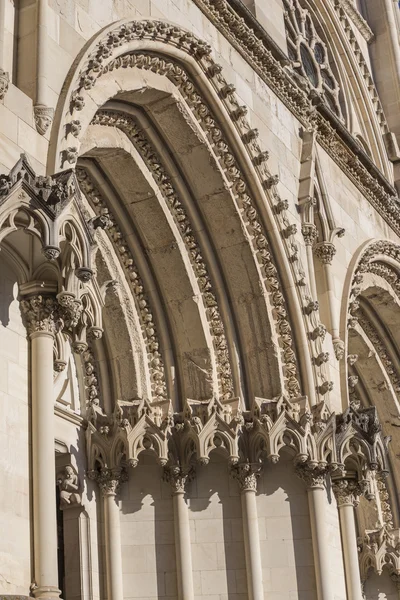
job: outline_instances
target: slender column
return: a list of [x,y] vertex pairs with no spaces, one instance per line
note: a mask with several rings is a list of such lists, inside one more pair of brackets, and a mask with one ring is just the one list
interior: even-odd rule
[[108,600],[123,600],[122,552],[121,547],[121,537],[119,508],[116,498],[122,483],[127,480],[127,472],[120,468],[103,468],[98,471],[88,471],[88,477],[98,482],[103,499],[103,504],[105,528],[106,565],[107,579],[107,594]]
[[359,566],[356,529],[355,525],[354,508],[358,503],[359,497],[362,492],[357,481],[343,479],[333,483],[333,490],[337,501],[344,559],[347,595],[347,600],[362,600],[362,587]]
[[33,593],[35,598],[58,599],[60,594],[58,586],[57,546],[56,500],[54,429],[53,366],[53,348],[58,306],[54,297],[37,295],[21,301],[21,308],[30,338],[31,366],[32,435],[33,494],[34,538],[34,580]]
[[231,474],[238,481],[241,492],[242,515],[244,535],[247,579],[248,594],[249,600],[259,600],[264,598],[260,544],[257,510],[256,502],[257,480],[260,474],[260,465],[254,465],[247,463],[232,466]]
[[331,583],[330,570],[330,563],[328,537],[326,530],[326,513],[327,501],[325,485],[326,471],[326,467],[318,467],[311,469],[304,465],[296,469],[297,474],[305,481],[307,488],[312,538],[314,561],[318,600],[333,600],[333,587]]
[[52,121],[54,113],[54,109],[47,106],[47,12],[48,0],[37,0],[37,65],[36,94],[34,108],[35,121],[37,130],[41,135],[45,134]]
[[175,548],[176,554],[177,579],[178,587],[178,598],[181,600],[194,600],[193,574],[192,565],[190,530],[188,508],[184,497],[186,484],[193,475],[192,470],[186,473],[178,466],[166,467],[164,471],[164,478],[171,484],[172,490],[174,517]]
[[312,223],[304,223],[302,226],[302,232],[304,239],[306,247],[307,258],[307,262],[309,274],[309,280],[311,295],[314,300],[317,298],[317,294],[315,274],[313,252],[313,246],[317,238],[317,230],[316,226]]
[[[332,272],[332,262],[333,258],[336,253],[336,249],[333,243],[329,242],[323,242],[315,245],[315,254],[323,264],[323,268],[326,286],[326,292],[328,301],[330,324],[330,330],[336,358],[339,360],[343,358],[344,352],[344,343],[340,340],[339,333],[339,311],[336,309],[335,302],[334,286]],[[340,238],[343,234],[340,232],[338,234]]]

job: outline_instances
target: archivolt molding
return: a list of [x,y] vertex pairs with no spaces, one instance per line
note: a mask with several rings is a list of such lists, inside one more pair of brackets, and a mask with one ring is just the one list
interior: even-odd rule
[[[209,109],[197,92],[195,86],[181,67],[168,60],[152,55],[129,53],[107,61],[112,56],[114,48],[118,48],[125,41],[139,37],[159,37],[164,41],[172,40],[185,50],[190,50],[196,56],[208,55],[211,49],[188,33],[160,22],[144,21],[122,25],[109,34],[104,40],[100,41],[88,62],[88,66],[79,76],[79,85],[72,94],[71,109],[74,124],[77,124],[77,112],[83,109],[85,101],[84,94],[93,87],[100,76],[115,69],[133,67],[151,70],[159,74],[165,75],[178,86],[184,98],[193,109],[195,115],[211,143],[223,161],[224,170],[236,194],[242,214],[248,218],[248,224],[254,232],[255,248],[266,273],[267,283],[275,310],[278,333],[282,346],[288,390],[291,397],[296,397],[300,393],[293,339],[277,271],[255,208],[248,193],[245,181],[237,166],[235,159]],[[220,94],[229,104],[232,112],[236,112],[236,122],[240,127],[243,140],[252,151],[256,165],[261,168],[267,157],[266,153],[262,153],[255,140],[259,132],[250,129],[243,116],[244,112],[233,95],[234,90],[220,75],[221,68],[209,59],[203,67],[211,78],[217,77]],[[290,238],[296,233],[296,226],[289,223],[284,213],[281,217],[284,225],[284,236],[290,246]],[[262,172],[265,187],[270,188],[278,182],[265,168]],[[298,263],[298,247],[292,242],[292,263]],[[279,214],[286,210],[286,204],[279,199],[277,213]],[[301,286],[305,285],[305,275],[302,268],[299,277]],[[78,150],[74,146],[74,155],[77,156]],[[323,381],[327,378],[322,376]]]
[[226,400],[234,396],[234,389],[225,329],[219,309],[217,296],[214,290],[209,272],[191,224],[184,207],[173,185],[173,181],[163,166],[162,161],[145,135],[144,131],[139,127],[135,120],[126,115],[113,111],[104,110],[97,112],[91,123],[107,126],[114,126],[122,130],[132,142],[138,150],[154,178],[166,201],[167,205],[171,211],[178,226],[195,274],[197,278],[206,312],[217,360],[220,398]]
[[354,311],[352,311],[352,303],[356,301],[358,296],[362,290],[363,275],[369,272],[377,274],[383,277],[391,286],[396,295],[399,295],[399,285],[400,259],[400,245],[394,242],[387,240],[374,240],[368,244],[359,258],[353,275],[350,293],[350,313],[356,311],[358,306],[354,304]]
[[125,272],[136,302],[141,322],[143,338],[147,347],[149,369],[154,400],[159,401],[167,398],[167,388],[164,363],[162,357],[160,340],[147,293],[131,252],[116,221],[115,217],[110,211],[100,191],[95,185],[86,171],[79,167],[76,172],[78,183],[98,218],[106,215],[108,222],[107,233],[112,243],[117,250],[117,254]]
[[[299,260],[298,247],[294,240],[298,227],[290,222],[287,211],[288,203],[279,197],[276,188],[279,178],[270,174],[265,164],[268,153],[262,152],[257,142],[258,131],[250,128],[245,117],[246,110],[237,102],[233,86],[229,85],[221,74],[221,68],[209,58],[210,48],[197,40],[190,34],[161,22],[145,21],[121,25],[99,42],[79,76],[79,83],[72,94],[70,109],[75,135],[79,139],[78,112],[84,108],[86,92],[94,86],[101,75],[119,68],[137,68],[149,70],[168,77],[179,89],[205,133],[211,145],[220,157],[226,175],[230,181],[240,209],[254,235],[254,246],[266,276],[266,282],[275,310],[278,333],[282,345],[288,391],[292,398],[298,396],[300,388],[297,375],[296,357],[293,348],[293,342],[285,304],[273,258],[256,209],[247,191],[245,180],[228,145],[209,108],[182,67],[166,59],[153,55],[129,53],[113,58],[114,49],[133,39],[149,37],[175,44],[186,51],[190,48],[203,70],[217,90],[232,118],[253,161],[263,184],[275,201],[275,214],[298,286],[298,292],[302,300],[311,346],[320,344],[314,333],[319,324],[317,315],[318,305],[311,300],[304,270]],[[332,390],[332,384],[329,380],[325,360],[321,360],[322,352],[318,347],[314,362],[317,393],[325,394]],[[73,147],[75,157],[79,151]],[[66,131],[71,130],[67,124]]]

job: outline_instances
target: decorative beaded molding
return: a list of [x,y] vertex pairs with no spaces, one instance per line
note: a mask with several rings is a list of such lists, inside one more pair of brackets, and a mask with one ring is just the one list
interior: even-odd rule
[[220,398],[226,401],[234,395],[231,369],[224,325],[219,310],[217,297],[203,256],[190,221],[175,189],[171,178],[163,165],[162,161],[136,121],[127,115],[113,111],[98,111],[91,123],[116,127],[124,132],[134,145],[152,174],[172,214],[180,232],[198,282],[206,312],[217,360]]
[[104,209],[108,209],[108,217],[111,225],[106,231],[111,241],[117,250],[117,254],[125,271],[137,305],[138,314],[140,318],[143,338],[147,349],[152,391],[154,395],[154,400],[164,400],[167,396],[167,391],[164,366],[160,350],[161,348],[148,297],[144,289],[144,285],[136,266],[133,257],[118,225],[101,194],[91,180],[85,169],[77,168],[76,173],[80,187],[96,214],[101,216]]

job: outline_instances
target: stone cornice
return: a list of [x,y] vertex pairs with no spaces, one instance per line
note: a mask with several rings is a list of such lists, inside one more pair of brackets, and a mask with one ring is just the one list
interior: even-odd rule
[[322,103],[315,107],[302,89],[298,85],[285,65],[287,58],[283,53],[279,56],[278,50],[267,47],[268,41],[266,34],[254,29],[247,24],[244,18],[232,8],[226,0],[193,0],[200,9],[252,67],[255,71],[306,128],[316,128],[318,141],[331,157],[337,163],[395,232],[400,235],[400,205],[395,189],[380,171],[332,111]]
[[373,32],[366,21],[354,5],[351,0],[336,0],[336,3],[344,9],[349,17],[353,22],[364,38],[368,43],[372,42],[375,36]]

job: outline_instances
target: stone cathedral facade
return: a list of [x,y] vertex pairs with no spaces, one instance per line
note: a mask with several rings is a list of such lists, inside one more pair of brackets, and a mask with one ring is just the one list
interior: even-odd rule
[[0,0],[0,600],[398,600],[400,596],[400,66],[400,12],[397,0]]

